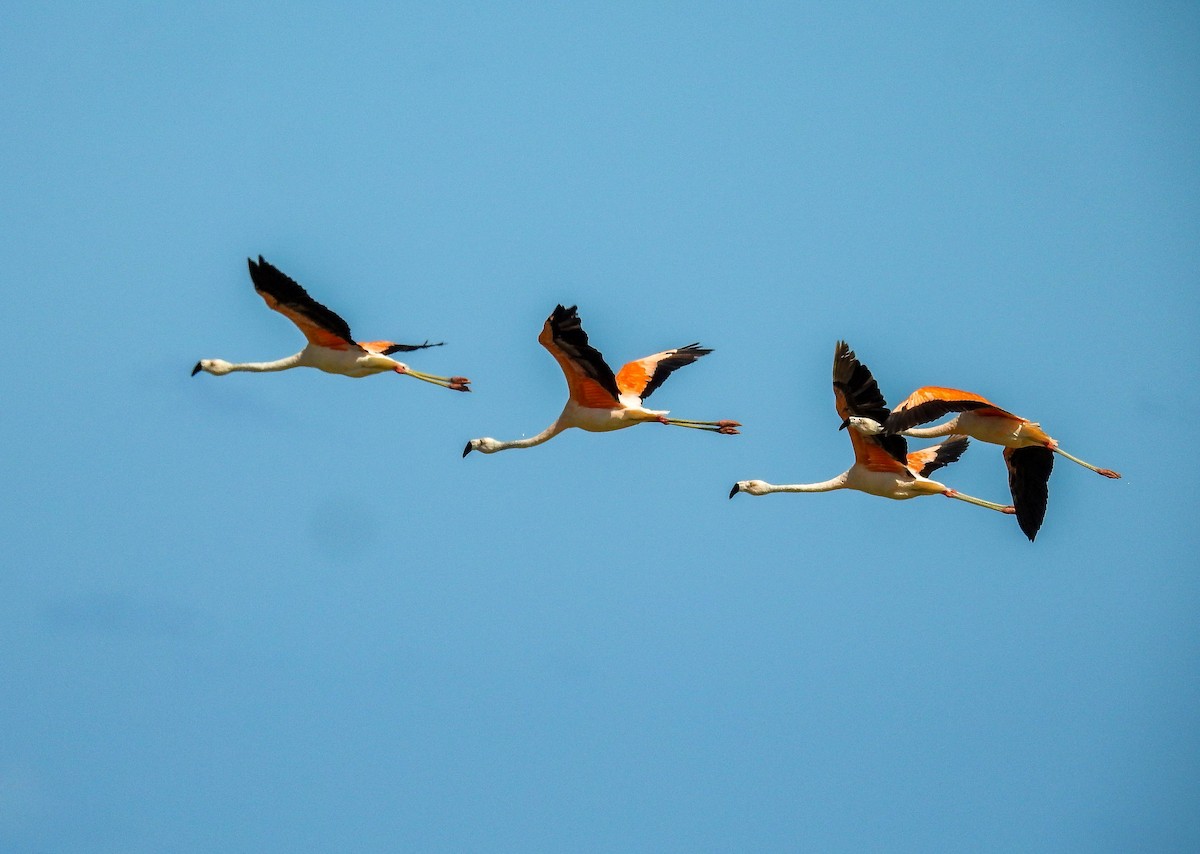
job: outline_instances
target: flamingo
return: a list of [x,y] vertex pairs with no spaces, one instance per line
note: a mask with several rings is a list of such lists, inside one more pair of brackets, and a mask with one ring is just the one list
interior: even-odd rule
[[[902,435],[918,438],[929,438],[952,434],[964,434],[984,442],[1001,445],[1018,522],[1022,531],[1033,541],[1044,519],[1048,498],[1048,482],[1056,453],[1109,479],[1121,478],[1120,474],[1110,469],[1097,467],[1066,452],[1038,424],[1000,408],[980,395],[962,390],[930,386],[917,389],[881,421],[872,417],[852,417],[848,419],[858,432],[870,435]],[[943,424],[925,428],[917,427],[950,413],[959,413]]]
[[[829,480],[817,483],[777,485],[758,480],[738,481],[729,492],[730,498],[740,492],[758,495],[780,492],[824,492],[842,489],[853,489],[882,497],[899,500],[939,494],[1007,514],[1014,513],[1013,508],[966,495],[928,478],[933,471],[958,459],[967,446],[967,437],[955,436],[938,445],[911,454],[907,452],[907,443],[902,436],[879,433],[868,435],[855,430],[848,430],[856,460],[847,471]],[[882,422],[890,414],[886,403],[871,373],[843,340],[836,344],[833,366],[833,385],[836,410],[845,427],[851,417],[866,417]]]
[[566,378],[570,396],[561,414],[549,427],[532,437],[511,441],[501,441],[488,437],[469,440],[462,457],[475,450],[488,454],[512,448],[526,448],[542,444],[566,429],[576,427],[591,432],[607,432],[646,422],[653,422],[726,434],[738,434],[739,422],[727,420],[711,422],[668,418],[669,412],[647,409],[642,404],[674,371],[712,352],[696,343],[654,354],[628,363],[615,375],[599,351],[589,345],[575,306],[567,308],[559,304],[546,320],[538,340],[557,360]]
[[301,367],[314,367],[326,372],[357,378],[383,372],[392,371],[457,391],[470,392],[468,378],[457,376],[448,378],[415,371],[403,363],[390,358],[391,354],[441,346],[443,342],[412,345],[383,341],[357,342],[352,338],[349,326],[340,316],[312,298],[300,285],[259,256],[257,263],[248,258],[249,272],[255,289],[269,307],[291,320],[307,338],[308,344],[297,354],[273,362],[232,363],[219,359],[201,359],[190,372],[194,376],[201,371],[220,376],[236,371],[269,372]]

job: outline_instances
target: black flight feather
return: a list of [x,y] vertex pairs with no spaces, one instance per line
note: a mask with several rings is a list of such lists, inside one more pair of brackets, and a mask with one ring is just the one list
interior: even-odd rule
[[984,402],[971,400],[949,400],[935,399],[908,408],[892,411],[883,426],[888,433],[899,433],[916,426],[934,421],[948,414],[968,411],[987,407],[992,405]]
[[[839,341],[836,348],[833,369],[833,386],[842,392],[849,415],[869,418],[882,425],[887,421],[890,411],[876,381],[868,368],[859,361],[854,353],[844,341]],[[907,442],[903,436],[883,434],[872,438],[892,457],[907,466]]]
[[597,382],[617,400],[620,395],[614,373],[598,350],[589,345],[587,335],[583,330],[577,312],[577,306],[566,308],[560,304],[554,310],[548,319],[551,329],[551,335],[554,342],[586,375]]
[[393,344],[386,348],[382,351],[384,355],[390,355],[397,352],[410,352],[432,347],[443,346],[444,342],[431,343],[427,341],[419,345]]
[[701,348],[698,342],[679,348],[669,356],[661,360],[656,367],[641,395],[643,401],[649,397],[666,379],[670,374],[681,367],[692,363],[701,357],[710,354],[714,350],[706,348]]
[[918,474],[923,477],[927,477],[936,470],[958,461],[968,446],[969,442],[968,438],[964,436],[959,436],[938,445],[935,457],[923,466]]
[[272,297],[280,304],[302,315],[321,327],[351,343],[355,343],[347,322],[334,312],[311,297],[303,287],[260,256],[257,265],[252,259],[248,259],[249,270],[255,289]]
[[1054,454],[1049,448],[1032,446],[1017,449],[1005,448],[1004,456],[1008,470],[1010,490],[1019,526],[1028,538],[1033,542],[1043,522],[1048,502],[1048,480],[1053,469]]

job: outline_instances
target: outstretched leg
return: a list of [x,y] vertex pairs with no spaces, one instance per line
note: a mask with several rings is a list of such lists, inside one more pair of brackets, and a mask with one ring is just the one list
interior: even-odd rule
[[405,365],[397,365],[393,370],[399,374],[411,376],[417,379],[457,391],[466,392],[472,391],[469,387],[470,379],[461,376],[445,377],[415,371]]
[[740,433],[737,428],[741,426],[739,422],[728,420],[709,422],[669,418],[665,416],[659,416],[658,421],[663,424],[704,430],[729,435],[734,435]]
[[999,512],[1011,515],[1015,514],[1015,508],[1011,505],[1002,505],[973,497],[959,492],[953,489],[947,489],[942,494],[948,497],[954,498]]
[[1107,478],[1114,479],[1120,479],[1122,475],[1110,469],[1097,467],[1078,458],[1060,448],[1056,440],[1051,440],[1047,445],[1051,450],[1078,464],[1095,472]]

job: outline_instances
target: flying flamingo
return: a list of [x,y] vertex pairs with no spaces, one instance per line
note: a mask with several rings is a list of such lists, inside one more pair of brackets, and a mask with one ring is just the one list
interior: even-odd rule
[[488,437],[469,440],[463,452],[464,457],[473,450],[488,454],[512,448],[526,448],[541,444],[568,428],[575,427],[591,432],[607,432],[646,422],[654,422],[727,434],[738,434],[739,422],[727,420],[710,422],[668,418],[669,411],[647,410],[642,404],[674,371],[713,351],[696,343],[654,354],[626,364],[615,375],[600,353],[589,344],[574,306],[568,308],[558,305],[547,319],[538,340],[557,360],[567,380],[569,398],[561,414],[551,425],[537,435],[521,440],[501,441]]
[[[757,480],[739,481],[730,489],[730,499],[739,492],[760,495],[777,492],[823,492],[841,489],[854,489],[881,497],[902,500],[928,495],[940,494],[1003,513],[1013,514],[1013,508],[963,494],[927,477],[933,471],[958,459],[966,448],[967,439],[959,435],[939,445],[909,455],[903,436],[878,434],[867,435],[855,430],[848,430],[856,460],[851,468],[834,478],[820,483],[776,485]],[[843,340],[836,344],[833,366],[833,383],[836,410],[844,425],[853,417],[866,417],[882,422],[889,414],[885,400],[868,368],[862,364]]]
[[[1010,488],[1019,525],[1030,540],[1034,539],[1044,519],[1048,498],[1048,482],[1053,466],[1053,454],[1057,453],[1107,478],[1120,478],[1121,474],[1109,469],[1096,467],[1066,452],[1036,423],[1000,408],[981,396],[967,391],[932,386],[917,389],[882,420],[871,417],[852,417],[848,419],[857,431],[870,435],[904,435],[916,438],[928,438],[952,434],[968,435],[981,441],[1003,446]],[[949,413],[959,413],[943,424],[926,428],[915,426],[935,420]]]
[[323,371],[357,378],[383,372],[391,371],[458,391],[470,391],[468,378],[457,376],[448,378],[419,372],[389,357],[392,353],[413,351],[443,345],[426,342],[419,345],[398,344],[388,341],[357,342],[352,338],[349,326],[341,317],[314,299],[297,283],[260,256],[257,263],[248,258],[249,271],[255,289],[269,307],[290,319],[307,338],[308,344],[297,354],[272,362],[233,363],[218,359],[202,359],[193,367],[192,376],[202,371],[219,376],[235,371],[270,372],[299,367],[313,367]]

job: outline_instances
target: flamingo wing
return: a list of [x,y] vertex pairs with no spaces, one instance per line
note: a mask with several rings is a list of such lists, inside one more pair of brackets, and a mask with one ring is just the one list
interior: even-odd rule
[[282,314],[292,321],[312,344],[333,349],[345,350],[356,345],[351,335],[349,325],[337,314],[312,298],[303,287],[268,262],[260,255],[257,262],[248,258],[249,271],[255,290],[264,300],[268,307]]
[[874,472],[888,472],[910,480],[913,476],[913,471],[904,463],[899,460],[883,444],[891,437],[879,436],[864,436],[852,429],[849,431],[855,454],[856,464],[861,465]]
[[967,437],[955,435],[937,445],[908,454],[907,459],[909,468],[923,477],[927,478],[935,471],[954,462],[958,461],[970,442]]
[[[839,341],[835,349],[833,368],[833,383],[836,409],[844,428],[850,416],[868,417],[882,425],[891,413],[871,371],[858,360],[855,354],[844,341]],[[870,467],[882,464],[879,455],[870,452],[870,448],[878,448],[903,469],[907,464],[907,442],[903,436],[882,434],[877,436],[865,436],[853,429],[849,429],[857,461]]]
[[1054,454],[1048,447],[1030,446],[1021,448],[1005,448],[1003,453],[1008,472],[1009,485],[1019,526],[1029,539],[1033,542],[1043,522],[1048,500],[1048,480],[1052,471]]
[[923,387],[916,390],[893,410],[884,425],[886,432],[899,433],[910,428],[936,420],[949,413],[985,410],[979,413],[1016,417],[992,404],[989,400],[971,392],[941,387]]
[[368,352],[383,355],[390,355],[397,352],[410,352],[432,347],[443,346],[444,342],[431,343],[427,341],[422,344],[416,345],[400,344],[388,341],[373,341],[371,342],[358,342],[360,347]]
[[618,384],[612,370],[598,351],[590,345],[577,314],[577,307],[564,308],[560,303],[547,319],[538,340],[554,357],[562,369],[567,381],[571,399],[581,406],[604,409],[620,408]]
[[615,379],[617,387],[622,394],[631,394],[645,401],[665,380],[674,371],[712,352],[711,349],[701,348],[698,342],[683,347],[660,352],[625,364],[616,375]]

